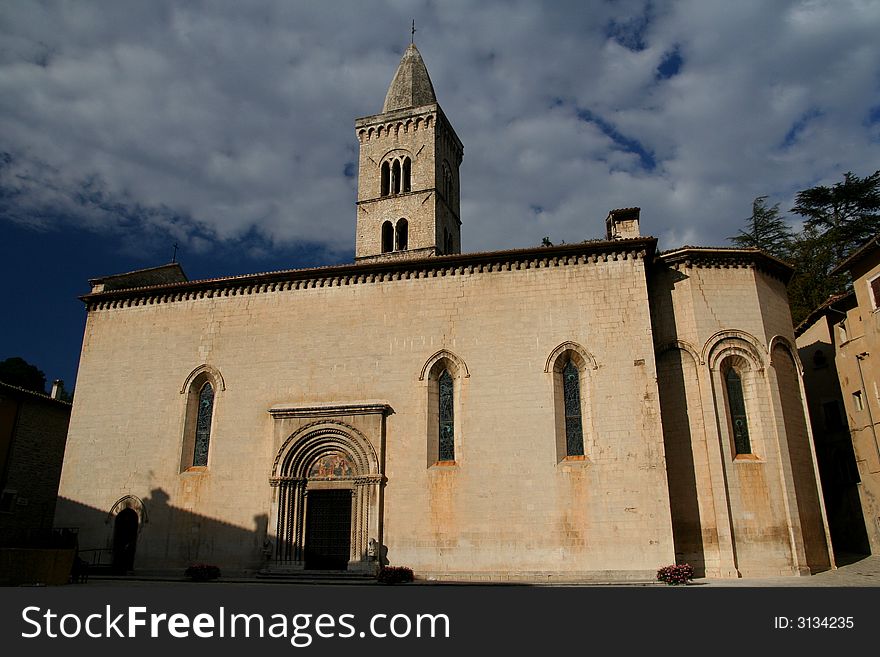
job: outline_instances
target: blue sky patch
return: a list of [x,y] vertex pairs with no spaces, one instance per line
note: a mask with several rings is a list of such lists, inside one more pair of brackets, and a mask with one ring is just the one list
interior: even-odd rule
[[806,112],[796,121],[792,125],[786,134],[780,146],[784,149],[789,148],[795,144],[809,123],[823,114],[818,108],[812,108]]
[[579,109],[577,113],[578,117],[582,120],[595,125],[608,137],[613,141],[619,150],[637,155],[640,160],[641,167],[648,171],[653,171],[656,167],[656,161],[652,152],[637,140],[626,136],[619,132],[614,125],[601,117],[586,109]]
[[672,51],[666,52],[656,70],[656,79],[663,80],[671,78],[677,75],[680,71],[683,64],[683,59],[681,55],[679,46],[677,44]]

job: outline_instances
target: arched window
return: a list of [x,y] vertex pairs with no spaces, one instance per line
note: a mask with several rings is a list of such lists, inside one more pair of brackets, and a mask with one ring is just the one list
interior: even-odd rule
[[439,438],[438,455],[438,461],[444,462],[455,461],[454,436],[454,391],[453,380],[448,370],[444,369],[438,380],[438,434]]
[[402,191],[405,193],[410,192],[411,188],[411,160],[406,156],[403,160],[402,173]]
[[387,253],[393,251],[394,245],[394,230],[390,221],[385,221],[382,226],[381,233],[382,253]]
[[392,167],[392,176],[391,185],[393,194],[399,194],[401,187],[401,168],[399,160],[395,160]]
[[390,165],[387,161],[382,164],[381,169],[381,196],[385,196],[389,195],[390,191]]
[[445,230],[445,246],[444,250],[446,254],[452,254],[454,250],[453,238],[451,233]]
[[580,373],[573,361],[569,359],[562,372],[565,421],[566,456],[584,456],[584,447],[581,410]]
[[443,161],[441,169],[442,183],[442,192],[448,205],[452,206],[453,196],[453,177],[449,166],[446,161]]
[[424,365],[420,379],[426,381],[427,402],[426,451],[428,467],[456,465],[461,457],[459,450],[462,444],[462,421],[461,404],[463,383],[469,376],[466,364],[456,355],[444,349],[432,356]]
[[213,388],[210,382],[206,382],[199,393],[198,402],[198,411],[196,425],[192,465],[195,467],[203,466],[207,466],[208,454],[214,403],[214,393]]
[[208,366],[201,366],[192,373],[182,388],[180,393],[186,393],[186,404],[184,424],[184,433],[181,450],[180,471],[182,472],[192,469],[205,469],[208,465],[217,390],[224,390],[223,380],[219,372]]
[[558,462],[565,460],[583,460],[588,457],[591,444],[592,422],[590,390],[592,383],[593,372],[596,368],[594,357],[581,346],[573,342],[566,342],[556,348],[548,358],[545,371],[552,374],[553,405],[555,420],[556,453]]
[[396,250],[406,250],[408,247],[408,222],[404,217],[398,220],[396,227]]
[[734,367],[730,366],[725,375],[725,384],[727,396],[729,418],[730,422],[735,452],[736,455],[752,454],[749,436],[749,431],[741,376]]

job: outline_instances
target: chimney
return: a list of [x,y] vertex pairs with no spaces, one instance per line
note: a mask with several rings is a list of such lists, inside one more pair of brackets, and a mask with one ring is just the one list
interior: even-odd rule
[[639,219],[640,213],[640,208],[636,207],[611,210],[606,220],[606,240],[613,240],[640,237]]
[[53,381],[50,397],[53,399],[60,399],[63,392],[64,388],[63,380],[57,379]]

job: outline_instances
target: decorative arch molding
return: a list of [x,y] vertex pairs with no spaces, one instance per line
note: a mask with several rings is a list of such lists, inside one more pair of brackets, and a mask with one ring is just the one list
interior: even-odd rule
[[733,354],[741,356],[752,362],[758,371],[763,371],[765,364],[765,358],[768,353],[757,339],[747,332],[733,329],[719,331],[709,338],[703,348],[701,356],[701,361],[709,366],[710,370],[716,370],[723,357]]
[[186,378],[180,390],[181,395],[188,392],[196,378],[203,374],[207,376],[211,381],[214,388],[225,391],[226,387],[225,382],[219,370],[208,364],[202,364],[194,369]]
[[138,532],[140,532],[144,525],[148,522],[148,518],[145,505],[139,497],[132,495],[125,495],[117,500],[112,506],[105,519],[105,524],[111,524],[119,513],[127,509],[134,511],[138,516]]
[[379,161],[381,167],[381,163],[389,159],[397,157],[408,157],[414,160],[415,156],[410,150],[404,148],[396,147],[386,151],[381,157]]
[[553,371],[555,364],[563,353],[570,351],[577,353],[584,361],[591,370],[598,370],[598,365],[594,356],[581,345],[572,341],[566,341],[559,345],[551,352],[546,361],[544,371],[546,373]]
[[698,365],[703,362],[700,355],[697,351],[695,347],[686,341],[680,340],[674,340],[656,347],[656,353],[658,358],[667,352],[674,350],[684,351],[690,354],[694,360],[694,364]]
[[441,360],[446,359],[452,362],[458,369],[458,376],[462,378],[469,378],[469,371],[466,364],[463,359],[456,355],[452,352],[445,349],[441,349],[429,358],[425,363],[419,376],[419,381],[423,381],[436,363]]
[[770,360],[772,366],[772,355],[773,351],[777,346],[783,348],[788,352],[795,364],[799,375],[803,376],[804,372],[804,368],[799,356],[797,348],[787,337],[780,335],[775,335],[770,341],[768,351],[771,357]]
[[307,478],[309,469],[316,460],[327,453],[341,451],[349,457],[355,469],[355,476],[379,475],[379,460],[371,443],[358,429],[340,420],[320,420],[304,425],[285,440],[274,460],[270,481],[277,481],[279,477],[302,479]]

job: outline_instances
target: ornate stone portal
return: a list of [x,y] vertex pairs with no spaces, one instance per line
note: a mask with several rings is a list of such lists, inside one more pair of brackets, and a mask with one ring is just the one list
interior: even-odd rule
[[[268,409],[274,420],[276,455],[270,480],[273,491],[270,527],[276,527],[272,569],[297,570],[308,568],[325,568],[355,571],[373,571],[378,564],[376,551],[371,545],[382,545],[382,513],[385,416],[391,411],[385,402],[360,402],[351,404],[279,405]],[[350,493],[350,508],[347,499],[343,492]]]

